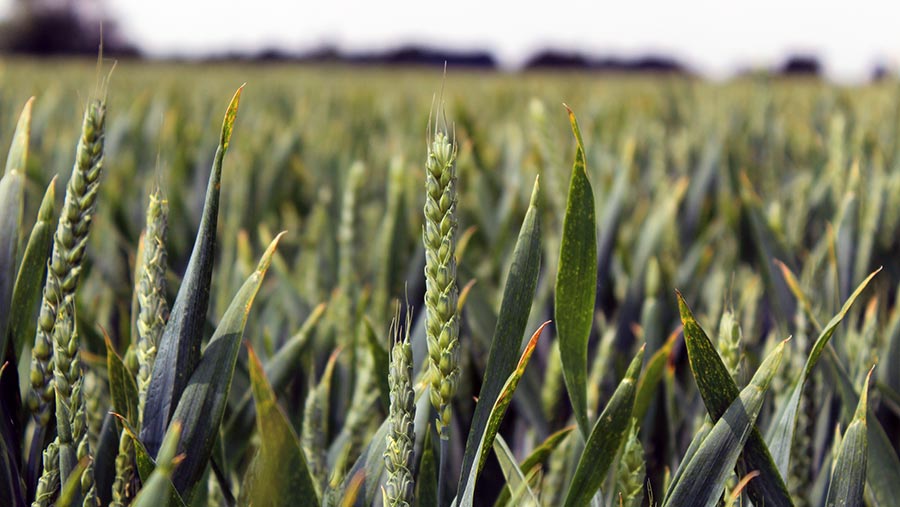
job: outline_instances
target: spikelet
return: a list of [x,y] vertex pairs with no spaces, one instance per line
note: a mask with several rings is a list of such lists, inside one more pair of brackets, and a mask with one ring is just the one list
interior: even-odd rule
[[80,481],[83,498],[83,507],[99,507],[94,478],[93,456],[90,443],[88,427],[88,420],[85,410],[84,386],[83,381],[76,384],[73,390],[73,400],[76,408],[73,412],[72,417],[73,432],[77,446],[76,454],[78,462],[85,462],[86,466],[81,473]]
[[129,504],[133,498],[135,493],[132,489],[134,474],[133,456],[134,450],[132,438],[123,430],[120,436],[118,452],[115,461],[115,467],[116,475],[112,487],[112,500],[109,507],[123,507]]
[[415,396],[412,384],[412,351],[409,335],[411,324],[408,311],[405,328],[399,325],[399,315],[395,318],[393,328],[394,342],[391,353],[391,364],[389,372],[390,400],[390,410],[389,419],[390,429],[384,454],[385,465],[388,475],[385,491],[385,506],[396,507],[407,507],[413,504],[414,482],[412,473],[415,438],[414,426],[415,414]]
[[107,381],[90,368],[84,368],[84,400],[87,419],[88,436],[91,448],[96,448],[99,443],[99,437],[105,417],[107,413],[107,409],[110,405],[110,398]]
[[103,164],[106,107],[104,99],[91,102],[85,114],[81,134],[76,153],[76,160],[67,186],[64,204],[54,238],[37,326],[32,355],[30,379],[31,389],[28,394],[27,405],[39,425],[44,426],[50,421],[50,408],[54,393],[51,381],[53,374],[52,358],[53,348],[51,342],[58,309],[73,300],[84,258],[86,245],[92,222],[99,181]]
[[[167,256],[165,248],[168,222],[168,205],[158,186],[149,196],[143,241],[144,241],[135,289],[138,305],[137,334],[136,346],[128,349],[137,365],[138,416],[142,420],[146,398],[158,345],[168,317],[168,306],[166,300],[166,284]],[[113,486],[111,507],[122,507],[129,504],[136,494],[133,488],[135,476],[133,440],[123,431],[120,436],[119,447],[115,462],[116,475]]]
[[447,135],[436,123],[433,141],[428,150],[426,165],[426,200],[424,208],[425,219],[423,237],[426,255],[425,275],[426,279],[425,305],[426,309],[425,323],[431,381],[430,399],[438,414],[437,427],[441,440],[448,440],[451,417],[451,401],[457,389],[460,373],[459,317],[457,313],[458,289],[456,281],[457,269],[455,256],[458,226],[456,212],[457,201],[455,156],[456,148]]
[[43,465],[42,472],[37,485],[35,499],[31,507],[48,507],[53,504],[60,490],[59,465],[59,442],[57,437],[43,450]]
[[742,334],[739,321],[736,317],[733,310],[729,307],[723,310],[719,326],[718,339],[718,348],[724,363],[731,377],[740,385],[740,367],[742,359],[742,343],[741,345]]

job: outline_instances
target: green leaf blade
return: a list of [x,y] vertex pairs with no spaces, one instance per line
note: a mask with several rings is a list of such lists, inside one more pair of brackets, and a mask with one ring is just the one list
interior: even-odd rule
[[527,325],[537,284],[541,258],[541,234],[537,203],[540,182],[536,179],[529,206],[522,224],[513,254],[512,263],[508,274],[483,380],[467,440],[457,495],[462,496],[469,480],[469,473],[476,464],[479,470],[482,465],[477,455],[483,439],[485,448],[491,448],[493,436],[487,436],[486,432],[494,413],[495,403],[502,394],[511,374],[516,371],[520,345]]
[[286,417],[277,404],[274,393],[266,377],[262,366],[252,348],[248,347],[250,374],[253,394],[257,409],[257,430],[262,441],[252,471],[247,474],[247,488],[242,488],[242,497],[246,493],[255,506],[310,505],[318,505],[318,500],[313,480],[297,436]]
[[13,339],[14,356],[21,361],[25,358],[21,356],[36,332],[36,318],[41,298],[41,291],[46,273],[46,267],[50,253],[54,229],[56,176],[54,177],[47,188],[41,203],[36,223],[33,227],[17,274],[10,307],[9,335]]
[[872,371],[870,371],[866,378],[861,391],[861,396],[853,419],[847,428],[834,464],[826,500],[826,507],[861,507],[865,505],[864,498],[868,448],[867,431],[868,387]]
[[31,114],[34,97],[27,101],[19,118],[7,159],[4,173],[0,181],[0,361],[5,356],[8,339],[7,329],[12,302],[20,230],[22,222],[24,206],[25,175],[30,137]]
[[581,433],[585,438],[590,430],[587,412],[587,345],[593,323],[597,276],[597,236],[594,197],[590,182],[587,177],[584,149],[580,131],[574,113],[568,109],[570,122],[577,142],[576,156],[572,170],[563,228],[555,290],[555,322],[560,344],[560,353],[565,383]]

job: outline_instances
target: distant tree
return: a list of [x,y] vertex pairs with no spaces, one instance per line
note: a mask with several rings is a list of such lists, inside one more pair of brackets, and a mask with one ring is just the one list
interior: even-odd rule
[[779,74],[786,76],[804,76],[817,77],[821,75],[822,71],[822,66],[817,57],[810,55],[795,55],[788,58],[779,70]]
[[121,35],[114,20],[108,17],[100,0],[15,0],[9,19],[0,22],[0,51],[15,54],[42,55],[96,55],[101,39],[101,27],[105,54],[122,56],[137,55],[137,49]]

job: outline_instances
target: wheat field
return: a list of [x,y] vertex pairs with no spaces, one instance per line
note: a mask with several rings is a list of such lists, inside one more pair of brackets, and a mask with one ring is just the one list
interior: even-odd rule
[[568,506],[895,505],[900,495],[900,86],[894,79],[847,88],[812,79],[748,75],[722,84],[681,76],[562,73],[491,74],[459,69],[214,64],[0,60],[0,147],[8,148],[0,194],[0,506],[564,505]]

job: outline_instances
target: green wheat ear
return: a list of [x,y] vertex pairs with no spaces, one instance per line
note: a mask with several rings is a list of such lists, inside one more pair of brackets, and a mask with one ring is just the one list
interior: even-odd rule
[[457,269],[455,256],[458,226],[456,213],[457,197],[456,186],[455,145],[436,122],[433,141],[428,150],[426,165],[426,200],[424,208],[425,219],[423,237],[426,254],[426,291],[425,295],[426,317],[425,322],[431,383],[430,400],[438,413],[437,426],[441,439],[449,440],[449,427],[451,419],[451,401],[457,388],[460,374],[459,317],[457,312],[458,290],[456,281]]
[[[149,196],[144,234],[144,242],[135,289],[138,303],[137,338],[134,357],[138,364],[136,379],[138,390],[138,418],[143,419],[144,406],[159,342],[168,317],[168,306],[166,300],[166,281],[165,276],[167,268],[166,240],[168,223],[168,205],[158,186]],[[129,504],[136,494],[133,487],[135,477],[133,440],[125,431],[120,436],[118,452],[115,461],[116,476],[112,486],[112,507],[122,507]]]
[[139,400],[139,414],[143,414],[147,390],[149,385],[157,350],[168,316],[168,306],[166,300],[166,277],[167,265],[166,242],[168,222],[168,204],[158,188],[150,194],[146,217],[145,244],[141,261],[140,278],[136,287],[139,307],[139,316],[137,322],[138,339],[137,344],[137,356],[139,367],[137,377]]
[[67,186],[64,204],[54,237],[52,252],[49,263],[33,349],[30,375],[31,389],[28,394],[27,405],[40,427],[46,425],[50,419],[50,407],[55,395],[51,381],[53,374],[53,350],[51,342],[59,308],[73,301],[84,258],[87,241],[93,219],[95,204],[103,163],[106,109],[105,99],[92,101],[85,113],[81,134],[76,153],[76,160]]
[[414,425],[415,417],[415,396],[412,384],[413,363],[410,336],[411,323],[410,319],[411,311],[408,311],[405,326],[400,326],[398,314],[392,324],[394,341],[391,353],[391,363],[389,371],[390,403],[389,425],[390,429],[384,454],[385,467],[389,475],[384,490],[385,500],[384,505],[392,507],[407,507],[413,504],[414,482],[412,473],[415,439]]

